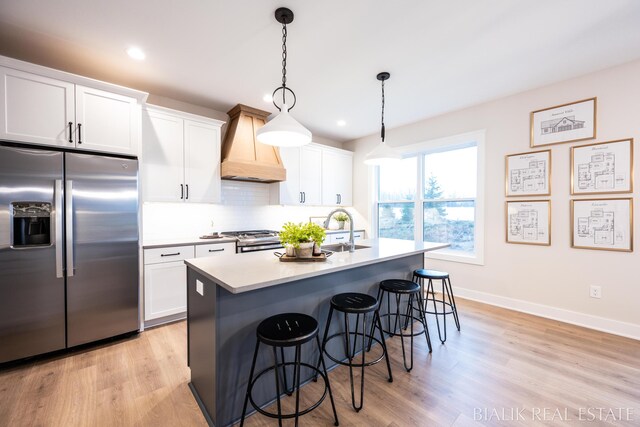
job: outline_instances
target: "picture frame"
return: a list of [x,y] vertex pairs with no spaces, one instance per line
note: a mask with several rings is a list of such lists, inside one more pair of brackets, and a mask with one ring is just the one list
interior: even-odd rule
[[616,198],[614,199],[577,199],[571,200],[571,248],[628,252],[633,252],[633,198]]
[[528,196],[551,196],[551,168],[552,162],[551,149],[505,155],[505,197]]
[[633,138],[597,143],[571,147],[571,195],[577,195],[627,193],[633,192]]
[[549,145],[587,140],[596,138],[596,127],[597,97],[582,100],[534,111],[530,113],[530,147],[532,148]]
[[551,200],[518,200],[518,201],[505,201],[506,224],[505,237],[506,243],[523,244],[543,246],[551,246]]

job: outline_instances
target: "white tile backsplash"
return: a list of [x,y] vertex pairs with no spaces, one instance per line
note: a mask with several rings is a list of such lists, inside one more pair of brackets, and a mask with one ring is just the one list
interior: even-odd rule
[[[192,238],[215,231],[228,231],[258,229],[270,229],[279,230],[286,221],[307,222],[310,216],[325,216],[334,208],[330,207],[316,207],[269,205],[270,184],[222,180],[222,204],[174,203],[143,203],[143,241],[179,238]],[[353,214],[356,228],[364,228],[364,219],[352,208],[347,209]]]

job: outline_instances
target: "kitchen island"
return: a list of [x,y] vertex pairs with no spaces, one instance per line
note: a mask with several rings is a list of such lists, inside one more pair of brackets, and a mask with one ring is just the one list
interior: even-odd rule
[[[279,313],[298,312],[309,314],[318,320],[321,334],[324,330],[330,300],[333,295],[344,292],[359,292],[376,295],[380,280],[395,278],[410,279],[413,269],[424,267],[424,252],[448,247],[443,243],[420,243],[390,239],[361,240],[360,245],[367,246],[354,252],[336,252],[325,262],[281,262],[269,251],[187,260],[188,359],[191,370],[191,389],[209,424],[220,427],[230,425],[240,418],[256,339],[256,327],[265,318]],[[253,397],[261,406],[275,399],[273,380],[255,383]],[[319,355],[316,346],[310,343],[302,347],[302,361],[314,365]],[[272,353],[264,346],[258,357],[256,373],[273,364]],[[338,340],[333,340],[327,348],[339,354],[342,348]],[[342,322],[332,322],[332,333],[340,331]],[[312,373],[302,371],[301,380],[308,380]],[[288,362],[292,360],[292,354],[286,354]]]

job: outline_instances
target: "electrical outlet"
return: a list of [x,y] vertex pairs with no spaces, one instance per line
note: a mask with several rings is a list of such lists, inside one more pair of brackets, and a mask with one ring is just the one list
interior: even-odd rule
[[600,299],[601,297],[601,286],[591,285],[590,288],[590,297]]

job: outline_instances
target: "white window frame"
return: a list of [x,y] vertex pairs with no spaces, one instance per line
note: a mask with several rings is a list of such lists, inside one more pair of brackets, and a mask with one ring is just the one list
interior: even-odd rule
[[[423,231],[424,173],[424,154],[466,147],[476,144],[477,150],[477,191],[475,199],[474,254],[452,253],[446,249],[424,253],[426,258],[480,265],[484,265],[484,247],[485,189],[485,129],[447,137],[394,148],[402,153],[403,158],[417,156],[418,171],[417,175],[416,198],[412,201],[385,201],[381,203],[414,203],[414,240],[423,241]],[[369,178],[373,181],[372,190],[371,218],[372,232],[377,238],[379,233],[378,222],[379,167],[373,167]]]

